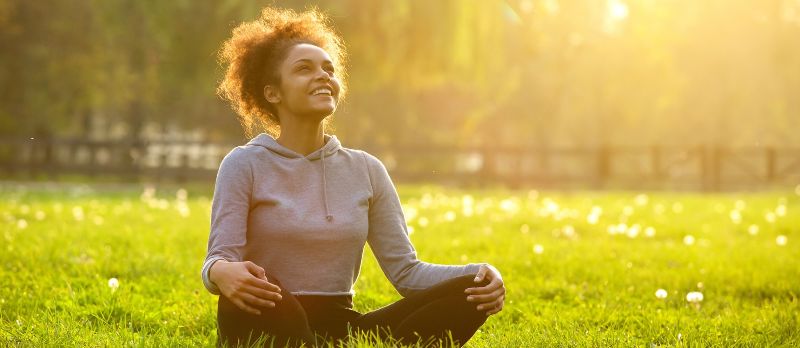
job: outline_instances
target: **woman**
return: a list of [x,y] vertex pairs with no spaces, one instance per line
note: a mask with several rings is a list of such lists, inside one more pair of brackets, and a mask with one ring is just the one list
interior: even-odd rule
[[[324,15],[314,10],[303,12],[265,8],[257,21],[240,24],[223,46],[220,55],[227,72],[217,91],[232,104],[249,136],[258,130],[267,130],[226,154],[219,167],[213,199],[208,253],[201,272],[204,285],[213,294],[219,294],[218,311],[219,344],[236,345],[265,334],[280,343],[313,345],[347,337],[349,330],[365,331],[411,343],[451,336],[456,343],[462,346],[488,318],[503,309],[505,289],[499,272],[489,264],[443,265],[420,262],[410,241],[399,199],[386,169],[378,159],[366,152],[342,147],[335,135],[325,134],[326,118],[332,114],[345,93],[343,66],[344,52],[340,38],[331,30]],[[359,274],[363,249],[368,241],[385,275],[404,299],[364,315],[352,309],[353,285]]]

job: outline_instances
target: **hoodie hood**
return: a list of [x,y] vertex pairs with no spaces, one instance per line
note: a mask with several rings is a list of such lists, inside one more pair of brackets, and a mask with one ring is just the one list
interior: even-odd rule
[[316,150],[308,155],[303,155],[281,145],[271,135],[264,133],[260,133],[246,144],[251,145],[261,146],[280,156],[288,158],[305,158],[309,160],[316,160],[332,155],[341,149],[341,144],[335,135],[323,134],[325,144],[321,148]]
[[335,135],[323,134],[324,140],[324,145],[308,155],[302,155],[280,144],[270,135],[266,133],[261,133],[248,142],[247,145],[252,145],[264,147],[275,154],[287,158],[304,158],[310,161],[320,160],[322,167],[323,200],[325,207],[325,218],[328,222],[333,220],[333,216],[330,212],[327,196],[327,184],[325,164],[325,158],[333,155],[341,149],[341,144]]

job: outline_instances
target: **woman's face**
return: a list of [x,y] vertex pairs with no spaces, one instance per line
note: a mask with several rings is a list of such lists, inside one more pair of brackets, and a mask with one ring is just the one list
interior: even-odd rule
[[329,55],[322,48],[309,44],[299,44],[290,48],[286,58],[282,63],[279,69],[281,81],[279,90],[265,91],[266,96],[269,101],[275,103],[270,98],[278,97],[277,107],[280,112],[288,112],[297,116],[305,115],[318,118],[320,121],[334,112],[337,105],[340,89],[340,83],[334,72],[334,66]]

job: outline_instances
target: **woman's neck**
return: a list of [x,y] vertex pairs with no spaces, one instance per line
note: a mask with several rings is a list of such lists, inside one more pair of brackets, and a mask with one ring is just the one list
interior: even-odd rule
[[280,134],[276,141],[281,145],[289,149],[305,156],[315,151],[324,145],[323,126],[322,122],[311,120],[306,120],[290,117],[282,117],[280,128]]

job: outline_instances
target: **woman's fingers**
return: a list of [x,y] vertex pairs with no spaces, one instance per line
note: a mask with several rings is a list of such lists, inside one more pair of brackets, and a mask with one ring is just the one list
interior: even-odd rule
[[240,294],[240,298],[250,306],[260,307],[275,308],[275,302],[268,300],[263,299],[249,293],[245,292]]
[[467,297],[467,301],[474,302],[484,303],[494,301],[498,298],[505,293],[505,288],[501,287],[488,294],[478,295],[470,295]]
[[249,305],[242,300],[238,298],[230,298],[231,302],[233,303],[239,308],[244,311],[254,315],[260,315],[261,313],[259,310]]
[[489,315],[495,314],[499,312],[503,309],[504,305],[504,296],[503,296],[499,299],[498,300],[499,304],[497,305],[492,309],[486,312],[487,317]]
[[469,288],[465,290],[465,293],[478,295],[487,294],[491,293],[498,289],[503,287],[503,282],[497,278],[493,278],[490,283],[483,287],[479,287]]
[[259,298],[266,300],[278,301],[282,300],[282,295],[278,293],[265,290],[266,289],[250,286],[246,287],[243,290]]
[[245,281],[246,284],[262,289],[265,289],[272,292],[281,292],[281,289],[276,285],[255,277],[248,277]]
[[494,301],[487,303],[482,304],[477,307],[478,310],[489,310],[502,309],[502,308],[504,301],[504,296],[501,296]]

